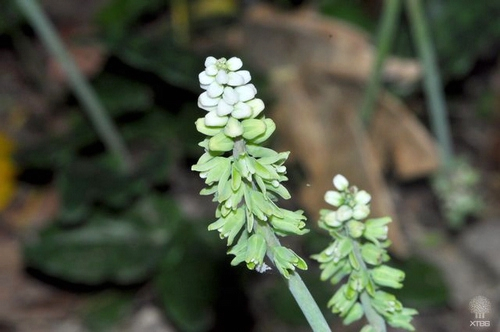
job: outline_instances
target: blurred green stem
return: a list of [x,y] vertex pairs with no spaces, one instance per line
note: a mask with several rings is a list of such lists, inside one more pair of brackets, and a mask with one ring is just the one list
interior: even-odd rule
[[430,112],[431,126],[440,146],[442,161],[442,167],[448,168],[452,162],[453,154],[449,124],[447,118],[447,112],[443,89],[436,58],[421,2],[420,0],[405,0],[412,30],[420,58],[423,64],[424,76],[424,86]]
[[116,127],[107,114],[105,109],[99,100],[95,92],[85,79],[79,70],[73,59],[65,48],[54,27],[48,19],[39,5],[36,0],[16,0],[19,7],[40,37],[42,41],[49,51],[58,61],[68,76],[69,82],[75,94],[95,127],[98,134],[108,150],[114,154],[125,172],[130,172],[132,168],[132,159]]
[[382,16],[377,37],[376,56],[373,65],[372,70],[364,95],[363,103],[361,109],[361,116],[364,123],[366,126],[370,122],[374,107],[380,88],[382,80],[381,81],[382,66],[389,52],[394,36],[396,29],[396,23],[401,11],[402,4],[402,0],[385,0],[384,3]]

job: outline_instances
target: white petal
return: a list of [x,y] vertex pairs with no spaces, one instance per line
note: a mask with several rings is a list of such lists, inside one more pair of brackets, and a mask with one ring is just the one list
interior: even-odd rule
[[233,86],[239,86],[245,84],[245,80],[243,76],[237,73],[233,72],[229,72],[228,75],[228,80],[227,84]]
[[342,191],[348,188],[349,184],[347,179],[342,175],[341,174],[337,174],[333,179],[333,183],[335,187],[336,188],[340,191]]
[[362,190],[356,193],[354,198],[356,202],[356,203],[365,205],[369,203],[371,199],[371,195],[364,190]]
[[235,89],[239,96],[239,100],[242,101],[248,101],[254,98],[257,91],[254,85],[252,84],[247,84],[247,85],[236,87]]
[[213,112],[208,112],[205,116],[205,125],[208,126],[223,126],[228,122],[228,118],[227,116],[221,117],[219,117],[216,113],[212,111]]
[[221,116],[225,116],[231,113],[234,109],[235,108],[231,105],[227,104],[224,100],[220,100],[220,101],[217,106],[217,115]]
[[212,98],[208,95],[207,91],[204,91],[198,98],[198,106],[203,105],[201,106],[210,107],[217,106],[217,105],[219,102],[220,98]]
[[227,61],[227,68],[232,71],[234,71],[238,70],[242,67],[243,63],[242,63],[241,59],[240,59],[236,57],[233,57],[228,60]]
[[226,71],[224,70],[219,70],[215,78],[216,82],[220,84],[221,85],[227,84],[228,82],[228,75]]
[[238,102],[234,107],[234,109],[232,113],[231,114],[234,118],[241,119],[249,118],[250,117],[252,113],[251,109],[246,103]]
[[212,76],[207,75],[205,71],[204,71],[199,74],[199,78],[200,86],[205,86],[210,84],[214,81],[214,77]]
[[206,68],[207,67],[213,65],[217,62],[217,59],[215,57],[211,56],[207,57],[204,64]]
[[223,99],[227,104],[232,105],[236,104],[239,100],[239,96],[237,92],[231,87],[225,87],[224,89],[223,98],[222,96]]
[[206,92],[207,92],[209,97],[215,98],[221,96],[224,90],[224,87],[216,82],[214,81],[208,88]]
[[255,98],[245,103],[248,105],[249,105],[252,111],[252,118],[254,118],[258,116],[265,108],[264,102],[260,99],[259,98]]
[[247,84],[251,79],[251,75],[249,71],[245,70],[240,70],[235,73],[243,77],[244,81],[243,85],[244,84]]
[[207,66],[205,70],[205,73],[210,76],[215,76],[217,74],[218,70],[217,66],[214,63],[213,65]]
[[324,197],[324,199],[327,203],[336,207],[339,207],[343,202],[343,197],[339,192],[331,190],[330,190],[328,191],[327,191]]

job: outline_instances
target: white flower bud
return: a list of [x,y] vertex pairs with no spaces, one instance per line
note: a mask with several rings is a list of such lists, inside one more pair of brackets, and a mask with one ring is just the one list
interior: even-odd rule
[[245,84],[246,84],[245,78],[237,72],[229,72],[228,75],[228,80],[227,84],[231,86],[239,86]]
[[213,65],[207,66],[205,70],[205,73],[209,76],[215,76],[217,74],[218,70],[217,66],[214,63]]
[[251,117],[254,118],[258,116],[264,109],[265,107],[264,103],[261,99],[255,98],[245,103],[251,107],[252,113]]
[[216,58],[212,56],[208,56],[205,61],[204,65],[206,66],[204,67],[208,67],[216,64],[217,63],[217,59]]
[[223,85],[228,83],[228,75],[225,70],[219,70],[215,78],[215,80],[218,84]]
[[254,85],[252,84],[247,84],[247,85],[236,87],[235,89],[239,96],[239,100],[244,102],[253,99],[255,96],[257,91]]
[[342,223],[338,220],[336,212],[332,211],[327,214],[326,214],[324,218],[324,222],[329,226],[334,227],[338,227],[342,225]]
[[242,59],[240,59],[236,57],[233,57],[228,60],[227,59],[226,65],[228,69],[232,71],[236,71],[240,69],[241,68],[243,64],[241,60]]
[[353,218],[359,220],[366,218],[370,213],[370,210],[368,206],[363,204],[357,204],[353,209]]
[[221,100],[220,100],[217,106],[217,110],[216,111],[218,116],[225,116],[230,114],[234,109],[234,107],[230,105],[228,105],[223,99]]
[[205,71],[204,71],[199,74],[199,78],[200,86],[204,89],[208,88],[208,84],[209,85],[214,81],[214,77],[212,76],[207,75]]
[[342,222],[349,220],[352,217],[353,213],[352,209],[348,206],[344,205],[337,210],[337,219]]
[[227,116],[223,117],[218,116],[216,113],[217,112],[210,111],[212,112],[208,112],[205,116],[205,125],[208,126],[223,126],[228,122],[228,118]]
[[225,87],[224,90],[223,97],[222,97],[225,102],[230,105],[235,105],[239,100],[239,94],[231,87]]
[[338,207],[343,203],[344,199],[342,194],[336,191],[330,190],[325,193],[324,200],[329,204],[333,206]]
[[210,111],[214,109],[217,105],[220,99],[218,98],[212,98],[208,96],[207,92],[204,92],[199,96],[198,101],[198,107],[205,110]]
[[342,175],[341,174],[337,174],[333,179],[333,183],[336,189],[340,190],[338,191],[343,191],[347,189],[349,185],[349,183],[347,179]]
[[234,107],[234,109],[232,113],[230,114],[234,117],[238,119],[242,119],[249,118],[251,115],[252,114],[251,109],[246,103],[238,102]]
[[356,202],[356,203],[361,204],[365,204],[365,205],[369,203],[371,199],[371,195],[364,190],[362,190],[356,193],[354,198]]
[[214,82],[210,84],[207,90],[207,93],[209,97],[214,98],[218,97],[223,93],[224,89],[224,87],[216,82],[214,80]]

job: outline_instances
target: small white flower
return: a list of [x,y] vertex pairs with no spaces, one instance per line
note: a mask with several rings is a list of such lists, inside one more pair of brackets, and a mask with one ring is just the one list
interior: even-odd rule
[[226,125],[226,122],[227,124],[229,118],[227,116],[221,117],[216,114],[216,112],[211,111],[206,114],[204,120],[205,118],[205,125],[208,126],[218,127]]
[[346,205],[342,205],[337,211],[337,219],[342,222],[349,220],[353,215],[353,210],[348,206]]
[[220,100],[217,106],[217,110],[216,111],[218,116],[225,116],[231,114],[232,111],[233,113],[234,108],[233,106],[228,104],[222,99],[223,100]]
[[341,225],[342,223],[338,220],[336,212],[332,211],[325,215],[324,220],[327,225],[333,227],[337,227]]
[[217,63],[217,59],[216,58],[212,56],[208,56],[205,61],[204,65],[206,66],[204,67],[208,67],[216,64]]
[[198,107],[205,110],[209,111],[214,110],[217,106],[219,102],[220,98],[213,98],[209,97],[207,92],[204,92],[199,96],[198,101]]
[[234,109],[232,113],[230,114],[234,117],[238,119],[243,119],[248,118],[251,116],[252,112],[251,108],[247,104],[242,102],[238,102],[234,107]]
[[232,71],[236,71],[239,70],[242,66],[243,65],[242,60],[236,57],[233,57],[226,61],[227,70],[228,69]]
[[246,84],[251,81],[251,76],[249,72],[245,70],[240,70],[242,71],[233,72],[229,72],[228,75],[228,83],[226,84],[233,86],[240,86]]
[[214,81],[214,77],[212,76],[207,75],[205,71],[204,71],[199,74],[199,80],[201,88],[206,89]]
[[324,200],[329,204],[333,206],[338,207],[343,203],[343,195],[337,191],[330,190],[325,193]]
[[207,91],[206,91],[209,97],[214,98],[219,97],[224,91],[224,87],[215,81],[208,86]]
[[353,209],[353,218],[359,220],[365,219],[370,214],[370,210],[368,206],[364,204],[357,204]]
[[228,83],[229,77],[227,72],[223,70],[219,70],[216,76],[215,75],[215,80],[218,84],[223,85]]
[[347,189],[349,185],[349,183],[347,179],[342,175],[341,174],[337,174],[333,179],[333,183],[336,189],[340,191],[343,191]]
[[356,202],[356,203],[361,204],[365,204],[365,205],[369,203],[371,199],[371,195],[364,190],[362,190],[356,193],[354,198]]
[[235,90],[239,96],[239,100],[242,101],[248,101],[254,98],[256,94],[257,90],[253,84],[245,84],[247,85],[236,87]]
[[251,117],[254,118],[258,116],[265,108],[264,102],[261,99],[255,98],[245,103],[251,107],[252,113]]
[[234,88],[230,87],[225,87],[224,90],[222,98],[228,105],[235,105],[239,100],[239,95],[235,90]]

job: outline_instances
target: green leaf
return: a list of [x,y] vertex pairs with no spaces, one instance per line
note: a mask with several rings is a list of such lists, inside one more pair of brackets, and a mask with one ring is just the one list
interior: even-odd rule
[[84,324],[91,332],[104,332],[112,330],[120,323],[120,321],[128,317],[132,312],[134,302],[133,301],[134,298],[132,294],[126,292],[110,291],[106,291],[90,298],[85,304],[82,315]]
[[216,263],[213,257],[208,254],[212,251],[204,243],[186,224],[185,228],[179,231],[170,250],[164,252],[159,272],[155,278],[154,282],[162,304],[166,311],[169,319],[173,321],[180,331],[191,332],[201,332],[209,330],[213,317],[212,308],[215,298],[215,290],[218,281]]
[[67,229],[54,225],[47,228],[36,237],[25,243],[24,252],[27,265],[40,270],[49,275],[73,282],[91,285],[95,285],[110,282],[126,285],[139,282],[149,278],[156,268],[168,241],[169,237],[165,230],[159,229],[144,229],[130,219],[122,218],[96,217],[93,221],[82,227]]

